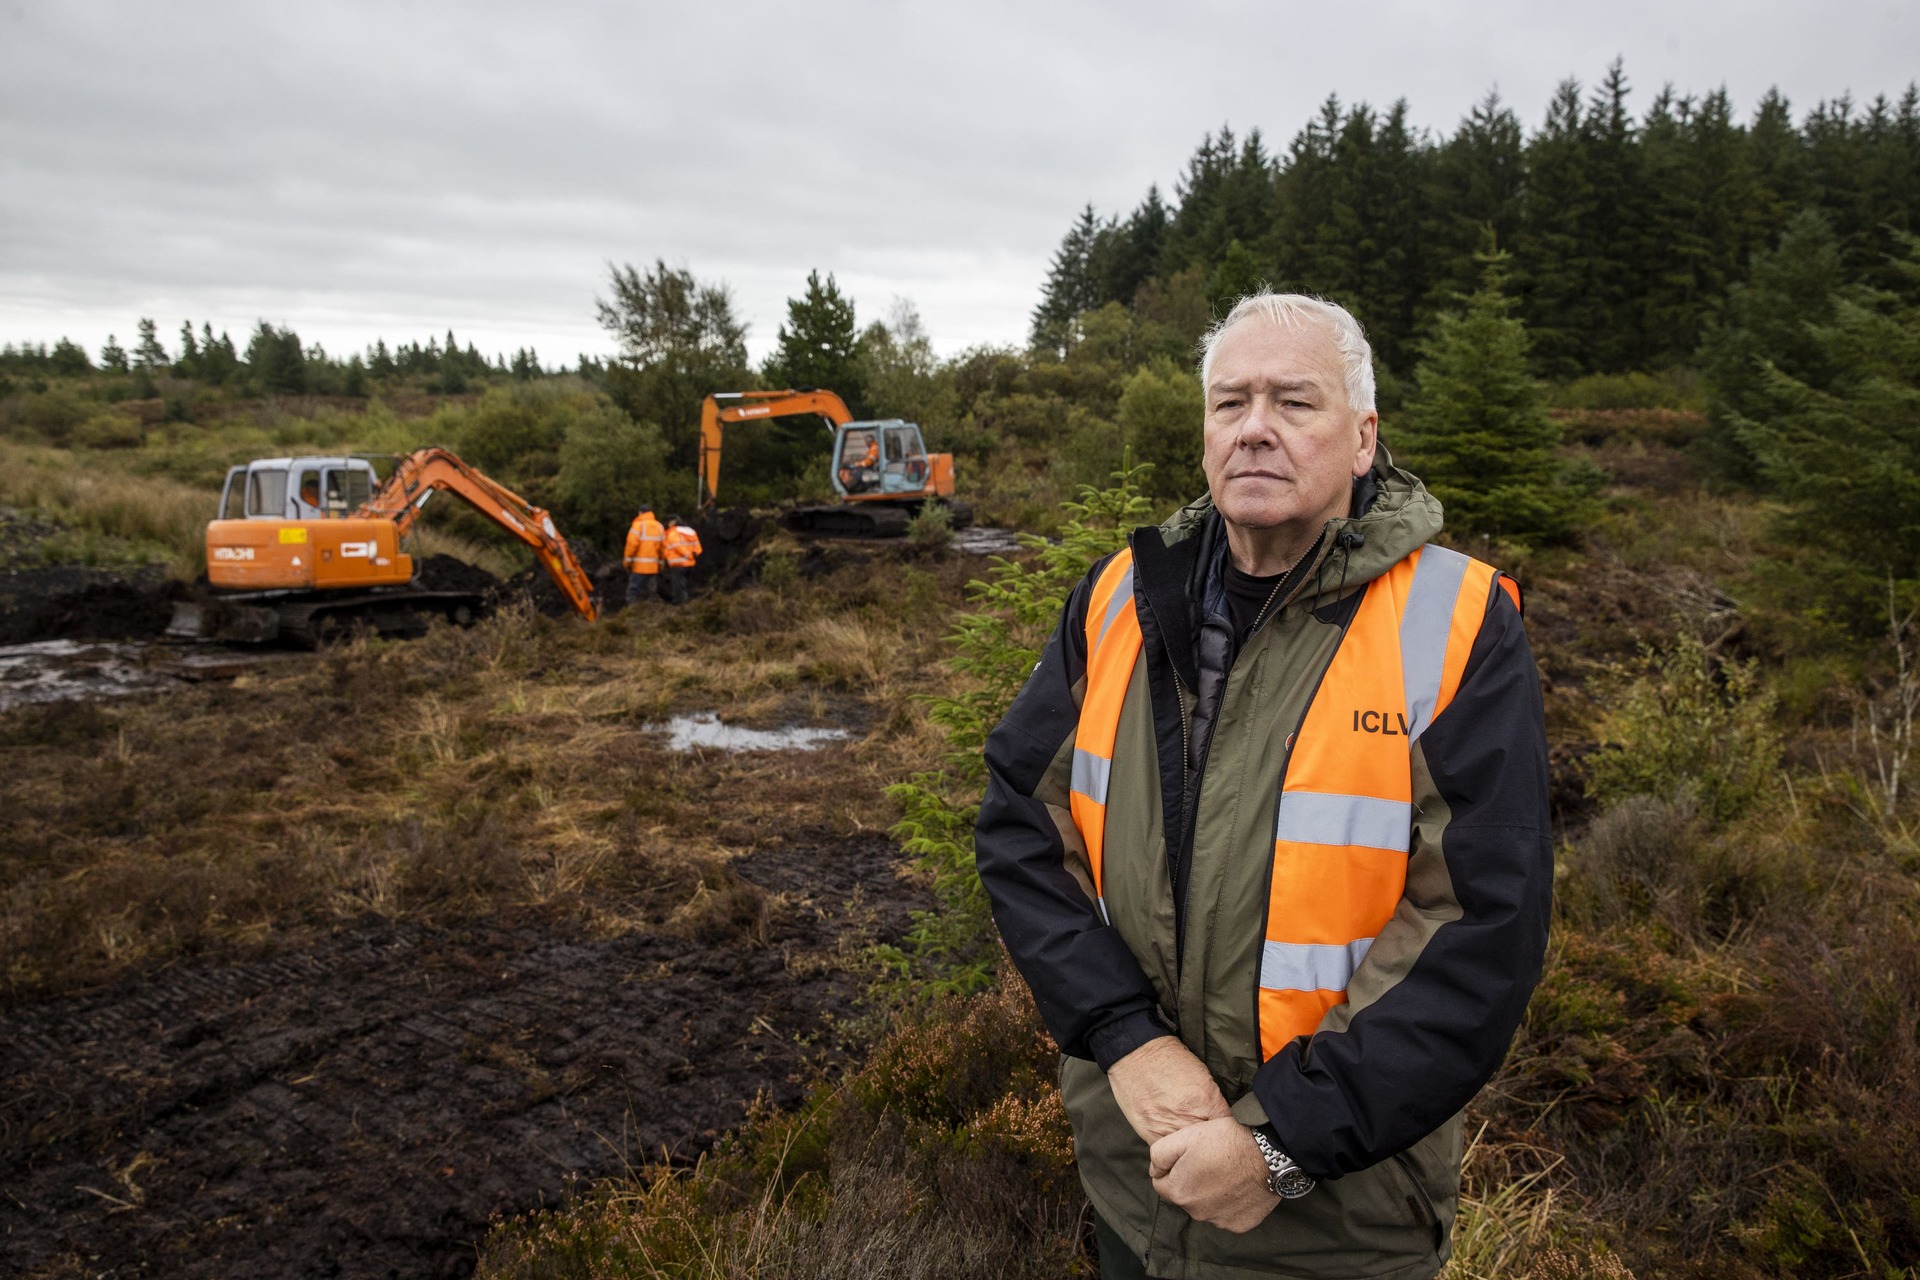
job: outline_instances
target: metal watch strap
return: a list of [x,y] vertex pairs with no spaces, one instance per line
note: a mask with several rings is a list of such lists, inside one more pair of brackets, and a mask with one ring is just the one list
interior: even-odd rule
[[1283,1199],[1295,1199],[1305,1195],[1315,1187],[1317,1181],[1303,1172],[1294,1161],[1282,1151],[1260,1126],[1249,1126],[1249,1130],[1268,1170],[1266,1187],[1269,1192]]

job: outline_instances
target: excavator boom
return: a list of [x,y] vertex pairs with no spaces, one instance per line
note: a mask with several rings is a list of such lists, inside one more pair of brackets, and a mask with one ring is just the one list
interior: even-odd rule
[[598,617],[598,607],[591,581],[556,528],[549,514],[471,466],[449,451],[435,445],[404,456],[378,491],[356,513],[357,517],[390,520],[401,537],[408,532],[428,498],[436,491],[449,491],[530,546],[557,587],[579,613],[590,621]]
[[836,428],[854,420],[843,399],[831,391],[802,389],[719,393],[708,396],[703,403],[699,463],[701,487],[700,504],[709,508],[716,500],[722,448],[723,427],[727,424],[801,414],[816,414],[826,419]]

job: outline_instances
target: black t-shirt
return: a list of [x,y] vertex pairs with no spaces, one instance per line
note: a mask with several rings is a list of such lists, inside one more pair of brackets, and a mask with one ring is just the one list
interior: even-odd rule
[[1247,574],[1237,569],[1229,559],[1225,566],[1224,592],[1237,639],[1244,640],[1249,629],[1273,595],[1275,589],[1286,575],[1285,573],[1259,577]]

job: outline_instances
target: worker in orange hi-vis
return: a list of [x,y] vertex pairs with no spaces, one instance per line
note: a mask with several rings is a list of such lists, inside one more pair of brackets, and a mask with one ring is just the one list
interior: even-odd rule
[[697,532],[688,525],[681,523],[678,516],[670,514],[667,518],[663,547],[671,587],[671,602],[677,605],[686,603],[688,596],[688,576],[703,548]]
[[628,605],[657,598],[662,548],[666,532],[665,526],[656,518],[650,506],[643,505],[630,526],[624,549],[624,562],[629,575],[626,599]]

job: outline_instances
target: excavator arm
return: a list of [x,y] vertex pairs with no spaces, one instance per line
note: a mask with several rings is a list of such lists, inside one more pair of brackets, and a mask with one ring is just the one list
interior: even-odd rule
[[839,396],[831,391],[804,388],[796,390],[776,390],[713,394],[706,397],[702,407],[699,465],[701,486],[700,504],[709,508],[715,503],[722,450],[723,429],[726,424],[801,414],[817,414],[837,427],[853,420],[853,416]]
[[408,532],[428,498],[436,491],[449,491],[531,547],[556,586],[582,616],[594,621],[599,612],[591,581],[548,514],[443,448],[431,446],[400,458],[392,474],[356,515],[392,520],[401,537]]

